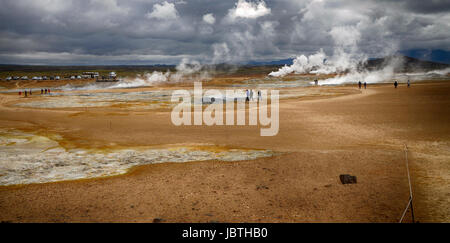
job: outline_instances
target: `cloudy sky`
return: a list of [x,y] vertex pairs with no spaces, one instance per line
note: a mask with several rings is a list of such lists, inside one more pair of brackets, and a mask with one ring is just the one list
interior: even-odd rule
[[164,1],[144,0],[0,0],[0,63],[13,64],[175,64],[186,58],[204,63],[241,62],[252,60],[275,60],[315,53],[321,49],[331,56],[338,46],[371,57],[387,55],[400,51],[417,49],[450,51],[450,1],[441,0],[400,0],[396,1],[346,0],[275,0],[170,0]]

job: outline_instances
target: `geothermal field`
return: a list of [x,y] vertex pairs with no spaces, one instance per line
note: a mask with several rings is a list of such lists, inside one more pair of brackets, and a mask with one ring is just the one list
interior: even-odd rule
[[[0,0],[0,223],[180,223],[145,226],[142,236],[181,239],[271,240],[282,236],[297,239],[310,232],[298,224],[271,224],[283,223],[449,223],[450,216],[450,1],[302,0],[243,0],[221,1],[187,0],[104,0],[64,1]],[[323,229],[318,236],[338,237]],[[79,230],[63,235],[84,236]],[[98,231],[92,235],[118,235]]]
[[[46,81],[17,80],[1,82],[0,145],[0,219],[9,222],[152,222],[155,218],[170,222],[396,222],[401,217],[409,196],[405,151],[406,144],[414,198],[415,221],[444,223],[450,219],[449,197],[450,123],[450,77],[447,69],[415,72],[383,73],[383,69],[361,73],[301,73],[294,71],[281,75],[260,71],[250,74],[220,73],[209,70],[137,73],[134,77],[125,77],[116,82],[98,82],[94,79]],[[171,112],[180,102],[171,100],[173,91],[182,89],[193,95],[195,80],[202,80],[202,101],[191,103],[202,111],[219,99],[225,104],[242,102],[243,107],[236,106],[233,111],[242,110],[246,115],[246,125],[237,126],[217,125],[175,126],[171,120]],[[279,91],[279,132],[274,136],[259,136],[263,124],[247,125],[251,108],[244,90],[265,90],[269,93],[275,89]],[[216,97],[205,93],[211,89],[238,91],[235,96]],[[343,185],[338,177],[343,173],[357,176],[357,184]],[[355,77],[372,81],[359,88]],[[290,67],[273,67],[277,73]],[[403,220],[408,223],[412,220],[409,212]],[[400,84],[394,89],[394,80]],[[244,71],[250,67],[238,67]]]

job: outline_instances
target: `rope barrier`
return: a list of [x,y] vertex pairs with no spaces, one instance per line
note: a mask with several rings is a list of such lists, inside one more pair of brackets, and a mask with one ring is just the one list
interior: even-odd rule
[[406,166],[408,178],[409,187],[410,195],[409,200],[404,211],[400,220],[399,223],[402,223],[404,217],[409,207],[411,207],[412,222],[414,223],[414,219],[413,202],[413,197],[411,181],[409,170],[408,155],[408,148],[406,144],[404,144],[405,158],[406,162]]
[[402,223],[404,216],[405,216],[410,205],[412,200],[410,197],[409,200],[405,209],[403,213],[399,222],[400,223]]

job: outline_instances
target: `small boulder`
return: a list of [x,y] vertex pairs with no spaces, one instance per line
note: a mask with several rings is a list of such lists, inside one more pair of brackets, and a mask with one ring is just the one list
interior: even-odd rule
[[355,184],[357,183],[357,179],[356,176],[352,176],[347,174],[344,174],[340,175],[340,180],[342,184]]
[[153,223],[160,223],[164,220],[163,219],[159,218],[154,218]]

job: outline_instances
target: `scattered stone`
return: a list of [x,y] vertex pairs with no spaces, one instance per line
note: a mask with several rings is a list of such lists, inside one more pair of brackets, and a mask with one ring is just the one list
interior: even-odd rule
[[267,186],[263,185],[258,185],[256,188],[256,190],[265,189],[269,189]]
[[340,175],[340,180],[342,184],[355,184],[357,183],[357,179],[356,176],[352,176],[347,174],[344,174]]
[[159,223],[163,222],[163,219],[159,218],[155,218],[153,221],[153,223]]

